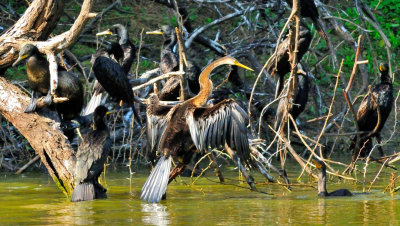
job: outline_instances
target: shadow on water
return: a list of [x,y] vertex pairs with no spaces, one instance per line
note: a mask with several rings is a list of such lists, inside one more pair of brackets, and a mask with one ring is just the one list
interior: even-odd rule
[[[71,203],[58,189],[50,177],[44,174],[35,174],[31,173],[20,175],[0,174],[0,225],[7,224],[18,224],[41,225],[46,224],[105,225],[209,225],[222,224],[226,225],[235,224],[261,225],[272,224],[296,224],[300,223],[313,224],[374,224],[378,222],[382,224],[399,224],[400,204],[397,200],[399,195],[392,196],[381,192],[388,182],[389,175],[382,175],[380,179],[370,194],[363,194],[361,185],[347,182],[338,184],[330,181],[328,185],[329,190],[341,188],[346,188],[357,194],[351,197],[338,197],[318,198],[315,188],[308,186],[294,186],[292,193],[277,185],[270,185],[258,184],[259,189],[275,195],[267,195],[250,191],[240,187],[215,183],[216,179],[212,172],[207,173],[205,178],[199,179],[195,185],[188,186],[190,178],[178,178],[176,182],[172,182],[167,191],[167,199],[158,204],[152,204],[142,203],[140,199],[140,190],[147,177],[147,173],[136,173],[132,180],[132,187],[130,191],[129,173],[124,169],[117,172],[107,172],[107,179],[108,199],[75,203]],[[224,174],[227,178],[236,179],[238,172],[225,169]],[[303,178],[303,182],[317,185],[313,181]],[[263,182],[264,179],[255,175],[258,182]],[[246,183],[239,185],[245,187]]]

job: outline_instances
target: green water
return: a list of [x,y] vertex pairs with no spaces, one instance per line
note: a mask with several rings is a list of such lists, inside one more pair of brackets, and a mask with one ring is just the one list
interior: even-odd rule
[[[388,182],[388,173],[384,174],[370,194],[358,194],[352,197],[330,198],[317,198],[315,189],[309,186],[295,186],[292,193],[277,185],[270,185],[260,184],[256,186],[261,190],[275,195],[269,195],[248,191],[245,184],[239,184],[234,181],[228,181],[244,188],[230,185],[223,185],[216,183],[217,179],[211,172],[197,182],[195,186],[189,186],[190,178],[178,178],[177,182],[173,182],[168,186],[167,199],[158,204],[146,204],[139,201],[140,191],[148,173],[134,174],[130,185],[128,171],[124,169],[117,172],[107,174],[106,186],[108,190],[108,199],[76,203],[71,203],[57,188],[51,178],[44,174],[36,174],[30,173],[22,175],[0,174],[0,225],[9,224],[27,224],[31,225],[56,224],[76,224],[80,225],[97,224],[121,225],[125,224],[134,225],[255,225],[280,224],[325,224],[338,225],[361,224],[386,224],[398,225],[400,221],[400,204],[398,195],[392,196],[381,191]],[[361,192],[363,187],[359,184],[346,183],[338,184],[329,181],[328,186],[330,191],[339,188],[347,188],[354,192]],[[233,179],[237,179],[237,173],[224,171],[224,176]],[[255,173],[257,181],[264,180]]]

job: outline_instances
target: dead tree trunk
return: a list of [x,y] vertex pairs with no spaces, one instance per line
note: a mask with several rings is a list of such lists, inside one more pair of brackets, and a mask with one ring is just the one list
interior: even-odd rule
[[73,181],[73,171],[75,163],[74,152],[66,138],[57,125],[54,120],[41,116],[35,113],[24,113],[24,109],[28,105],[30,98],[17,87],[10,83],[5,79],[0,76],[0,113],[19,130],[19,131],[28,141],[32,147],[40,157],[52,178],[63,192],[68,195],[71,194],[74,186]]
[[57,0],[35,0],[27,9],[22,17],[0,37],[0,68],[8,68],[17,59],[19,50],[22,45],[16,40],[25,41],[31,40],[34,41],[45,41],[55,27],[57,22],[61,16],[63,11],[63,1]]
[[[13,124],[28,141],[32,147],[39,156],[53,179],[61,190],[67,195],[71,196],[74,186],[75,153],[64,135],[59,128],[59,125],[54,120],[47,118],[45,113],[40,115],[33,113],[27,114],[23,112],[27,105],[30,99],[25,93],[5,79],[0,76],[0,112],[7,120]],[[65,49],[77,40],[78,36],[82,31],[86,22],[97,14],[90,13],[95,0],[84,0],[80,13],[72,27],[67,31],[50,39],[46,40],[54,28],[63,11],[63,0],[34,0],[21,18],[8,30],[0,37],[0,71],[5,71],[17,58],[19,50],[25,43],[31,43],[37,46],[41,52],[48,55],[52,80],[51,84],[52,88],[56,88],[57,74],[57,66],[55,60],[55,55]],[[54,76],[56,80],[53,82]]]

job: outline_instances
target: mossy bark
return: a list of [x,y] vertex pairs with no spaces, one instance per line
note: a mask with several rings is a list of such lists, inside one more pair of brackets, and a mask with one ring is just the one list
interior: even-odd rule
[[0,76],[0,113],[19,130],[19,131],[28,141],[32,147],[40,157],[48,172],[59,187],[66,195],[70,196],[74,187],[74,179],[75,153],[64,135],[59,128],[59,124],[50,118],[52,112],[44,112],[39,114],[35,113],[24,113],[24,109],[28,105],[30,98],[17,87],[5,79]]

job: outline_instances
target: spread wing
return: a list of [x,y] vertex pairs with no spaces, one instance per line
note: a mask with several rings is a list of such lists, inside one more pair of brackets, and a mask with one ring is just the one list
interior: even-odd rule
[[170,119],[168,115],[173,106],[169,106],[163,105],[156,104],[152,105],[149,105],[149,106],[146,113],[147,117],[147,136],[148,142],[151,148],[151,150],[154,150],[159,143],[162,134],[167,126]]
[[111,141],[108,134],[107,130],[103,131],[92,131],[87,134],[80,145],[76,154],[77,162],[75,167],[76,171],[75,173],[77,182],[82,182],[85,180],[90,180],[102,172],[104,163],[108,154],[111,149]]
[[193,141],[199,151],[222,147],[226,143],[234,150],[235,150],[242,162],[245,162],[247,166],[252,166],[253,164],[251,160],[247,134],[246,122],[247,116],[245,112],[237,103],[230,99],[221,102],[212,107],[200,108],[196,108],[193,112],[193,114],[189,114],[187,121],[191,135]]

